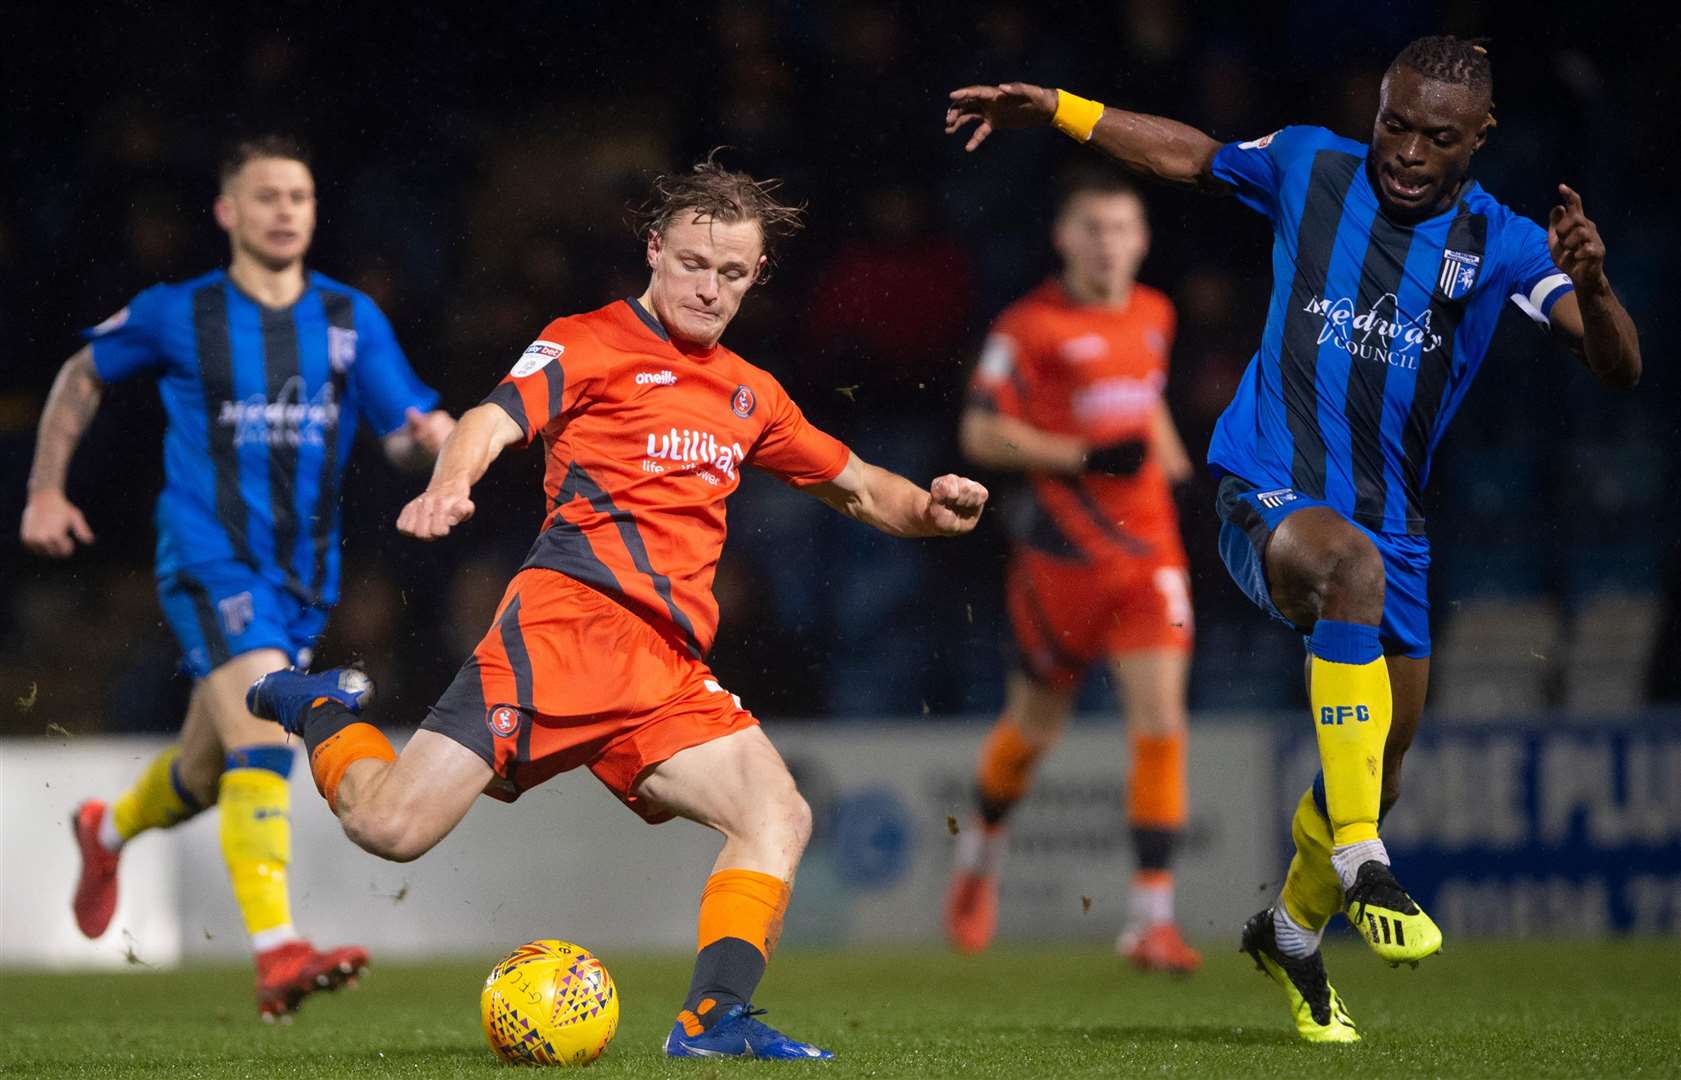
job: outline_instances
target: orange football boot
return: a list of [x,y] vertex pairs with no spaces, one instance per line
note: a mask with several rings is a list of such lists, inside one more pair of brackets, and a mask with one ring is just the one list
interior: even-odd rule
[[1175,923],[1160,923],[1143,932],[1129,931],[1123,934],[1117,942],[1117,952],[1142,970],[1168,972],[1178,974],[1191,974],[1200,968],[1202,961],[1200,953],[1185,942]]
[[996,931],[998,902],[998,882],[997,877],[958,869],[953,876],[946,900],[945,915],[947,934],[952,947],[962,953],[972,954],[984,951],[989,945]]
[[73,911],[78,927],[87,938],[96,939],[104,933],[112,920],[117,902],[117,869],[120,853],[107,851],[98,839],[99,827],[107,811],[106,804],[96,799],[88,799],[77,807],[72,819],[72,831],[81,854],[81,869],[73,899]]
[[366,971],[369,961],[368,953],[360,947],[346,946],[319,952],[305,940],[294,940],[257,954],[256,959],[256,986],[259,1014],[266,1021],[274,1022],[296,1012],[304,998],[314,992],[335,990],[342,986],[354,986],[359,976]]

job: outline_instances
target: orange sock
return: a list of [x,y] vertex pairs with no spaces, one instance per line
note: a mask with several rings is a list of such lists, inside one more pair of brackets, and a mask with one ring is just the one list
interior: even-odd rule
[[791,893],[787,881],[756,871],[732,868],[715,872],[708,880],[702,894],[698,923],[697,953],[722,938],[733,937],[749,942],[768,960],[781,934],[783,918]]
[[1033,770],[1042,751],[1026,742],[1010,715],[1004,714],[999,718],[981,748],[978,765],[977,782],[982,818],[988,826],[997,825],[1027,792],[1031,784]]
[[1129,823],[1135,827],[1177,831],[1183,827],[1187,816],[1187,790],[1185,764],[1186,738],[1183,732],[1165,736],[1135,735],[1131,740],[1132,758],[1129,785]]
[[310,755],[311,770],[319,790],[336,814],[338,787],[347,769],[355,762],[366,759],[376,759],[388,762],[396,760],[396,753],[384,735],[370,723],[354,722],[341,728],[315,746]]
[[1177,839],[1188,817],[1185,769],[1186,737],[1182,732],[1164,736],[1134,735],[1131,740],[1131,768],[1128,812],[1137,870],[1134,879],[1132,920],[1135,925],[1148,926],[1172,920],[1172,876],[1170,871]]
[[697,958],[689,992],[678,1018],[690,1036],[698,1035],[722,1012],[717,1006],[749,1003],[780,937],[784,915],[791,893],[787,881],[760,872],[731,868],[714,872],[703,889],[698,920]]

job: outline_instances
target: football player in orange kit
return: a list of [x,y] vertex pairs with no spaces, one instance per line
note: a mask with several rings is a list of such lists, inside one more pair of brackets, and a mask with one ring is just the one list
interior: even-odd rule
[[643,233],[651,281],[642,296],[550,323],[485,402],[463,415],[425,491],[402,510],[397,528],[418,539],[440,539],[475,512],[469,491],[504,448],[544,439],[547,518],[522,570],[512,580],[488,633],[400,755],[360,714],[372,691],[365,675],[353,670],[273,674],[251,686],[251,708],[304,737],[316,782],[353,842],[398,862],[417,858],[451,831],[482,791],[508,800],[562,771],[586,765],[619,799],[651,823],[682,816],[722,832],[725,842],[701,896],[697,956],[691,988],[664,1046],[671,1056],[830,1057],[828,1051],[789,1039],[761,1022],[749,1003],[777,941],[794,874],[811,829],[811,812],[756,718],[716,680],[702,659],[718,623],[711,585],[725,536],[725,502],[747,464],[766,469],[862,523],[904,537],[960,535],[976,526],[987,489],[957,475],[940,476],[926,489],[866,462],[810,424],[775,379],[718,342],[769,261],[770,243],[798,227],[799,212],[778,202],[767,184],[707,160],[685,175],[658,179]]
[[961,833],[945,917],[953,946],[969,953],[986,948],[994,935],[1007,813],[1027,794],[1036,761],[1059,740],[1086,670],[1105,660],[1124,701],[1131,747],[1128,811],[1137,862],[1120,952],[1142,968],[1189,973],[1201,959],[1181,938],[1173,915],[1172,851],[1186,818],[1186,681],[1192,637],[1188,576],[1169,485],[1188,478],[1192,469],[1163,398],[1176,314],[1167,296],[1134,280],[1150,241],[1144,203],[1130,183],[1115,173],[1081,172],[1066,184],[1052,233],[1064,270],[1001,313],[984,348],[961,427],[961,447],[976,464],[1026,474],[1020,508],[1010,515],[1014,548],[1005,591],[1019,662],[1007,679],[1005,709],[982,747],[977,774],[977,820]]

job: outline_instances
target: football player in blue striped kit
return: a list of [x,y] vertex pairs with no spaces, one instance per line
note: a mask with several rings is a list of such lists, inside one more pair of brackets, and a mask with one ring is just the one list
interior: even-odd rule
[[30,551],[62,559],[95,537],[64,491],[69,462],[109,383],[142,376],[157,382],[168,420],[164,443],[166,482],[156,507],[157,575],[161,604],[195,682],[180,741],[150,763],[130,789],[110,805],[93,798],[78,806],[73,824],[83,863],[73,905],[79,928],[92,939],[104,933],[115,913],[117,856],[124,844],[148,829],[172,827],[214,804],[219,807],[222,849],[255,956],[259,1013],[268,1020],[291,1013],[310,991],[339,986],[368,963],[360,947],[317,950],[293,928],[286,876],[291,844],[288,782],[294,752],[281,728],[247,713],[243,689],[262,674],[307,661],[338,594],[340,480],[359,423],[371,425],[394,460],[424,464],[442,444],[454,422],[411,369],[385,317],[367,296],[303,266],[315,226],[316,194],[305,152],[292,139],[272,135],[238,144],[222,164],[214,218],[231,239],[231,265],[190,281],[148,287],[113,317],[83,333],[87,343],[62,366],[43,413],[20,536]]
[[1309,696],[1323,770],[1293,815],[1294,855],[1279,901],[1247,922],[1242,946],[1286,992],[1298,1032],[1309,1041],[1354,1042],[1358,1031],[1325,976],[1318,943],[1326,923],[1341,908],[1380,958],[1414,963],[1441,947],[1441,931],[1397,884],[1377,827],[1400,793],[1401,763],[1424,708],[1430,652],[1425,584],[1429,555],[1420,498],[1435,448],[1485,355],[1507,299],[1567,344],[1607,386],[1632,387],[1642,367],[1636,328],[1605,277],[1605,247],[1576,193],[1562,183],[1546,229],[1510,211],[1468,176],[1471,159],[1494,127],[1491,68],[1482,46],[1446,35],[1415,40],[1389,65],[1369,146],[1316,127],[1290,127],[1253,141],[1224,145],[1186,124],[1100,105],[1063,91],[1016,83],[955,90],[946,120],[948,134],[979,120],[967,143],[972,150],[997,128],[1049,124],[1146,175],[1233,195],[1272,222],[1274,286],[1262,343],[1215,430],[1207,460],[1218,476],[1221,552],[1235,580],[1262,609],[1307,636]]

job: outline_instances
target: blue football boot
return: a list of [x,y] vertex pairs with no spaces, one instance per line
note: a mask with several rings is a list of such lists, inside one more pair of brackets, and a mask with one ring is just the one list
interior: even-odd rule
[[834,1054],[816,1046],[795,1041],[756,1019],[766,1011],[735,1003],[728,1007],[721,1018],[710,1027],[689,1033],[700,1025],[689,1013],[676,1022],[664,1045],[665,1054],[670,1057],[739,1057],[761,1059],[806,1060],[830,1060]]
[[346,667],[313,674],[287,669],[271,672],[256,680],[246,692],[246,706],[254,716],[279,723],[287,732],[302,737],[311,706],[322,697],[337,701],[353,714],[358,714],[373,701],[374,685],[370,677],[360,669]]

